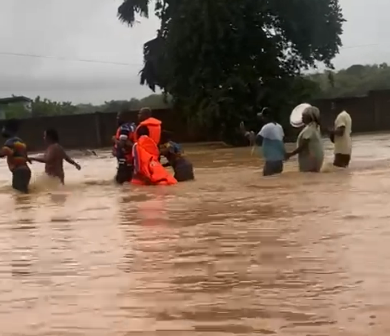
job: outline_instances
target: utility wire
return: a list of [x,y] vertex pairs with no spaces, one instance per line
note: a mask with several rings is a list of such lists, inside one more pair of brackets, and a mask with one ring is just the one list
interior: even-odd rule
[[[58,56],[43,55],[37,54],[22,53],[10,52],[6,52],[0,51],[0,56],[7,56],[26,57],[33,58],[50,59],[62,61],[76,62],[93,63],[112,65],[123,66],[139,66],[143,65],[139,63],[127,63],[123,62],[107,61],[92,59],[85,59],[73,58]],[[382,44],[363,44],[361,45],[354,45],[342,47],[341,46],[340,50],[352,49],[369,47],[381,45]]]
[[77,62],[94,63],[113,65],[124,66],[132,66],[136,65],[139,66],[142,64],[135,64],[120,62],[106,61],[90,59],[69,58],[65,57],[57,56],[53,56],[34,54],[21,53],[9,52],[4,52],[0,51],[0,55],[7,56],[27,57],[32,58],[38,58],[51,59],[63,61]]

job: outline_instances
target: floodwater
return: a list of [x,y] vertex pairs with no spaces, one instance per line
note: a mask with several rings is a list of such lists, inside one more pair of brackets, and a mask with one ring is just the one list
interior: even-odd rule
[[390,334],[390,225],[389,191],[390,187],[390,135],[354,137],[354,154],[350,171],[328,171],[321,174],[300,174],[296,172],[296,161],[288,162],[283,176],[267,178],[261,177],[261,161],[248,149],[188,148],[187,153],[196,166],[196,181],[172,187],[116,187],[112,181],[116,164],[107,152],[98,152],[98,157],[79,156],[82,172],[66,167],[67,186],[63,189],[50,186],[38,176],[44,167],[37,163],[32,166],[35,174],[32,194],[24,196],[14,194],[9,187],[10,176],[2,161],[0,169],[0,247],[0,319],[2,336],[118,336],[147,335],[182,336],[209,335],[216,336],[239,335],[312,335],[381,336]]

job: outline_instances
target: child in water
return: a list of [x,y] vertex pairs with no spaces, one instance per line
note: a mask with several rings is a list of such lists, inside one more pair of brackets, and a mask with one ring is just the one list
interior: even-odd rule
[[168,162],[162,166],[166,167],[171,166],[174,171],[174,175],[175,179],[179,182],[194,180],[194,175],[193,166],[191,162],[185,157],[180,145],[176,143],[171,140],[171,135],[168,131],[163,131],[161,137],[160,154],[166,158]]
[[49,129],[44,132],[44,139],[47,145],[47,148],[43,156],[38,157],[34,157],[28,158],[32,161],[43,163],[45,164],[45,171],[47,175],[53,177],[58,178],[64,185],[64,176],[63,162],[64,160],[73,165],[76,169],[80,170],[81,166],[68,156],[64,149],[59,143],[59,136],[57,130],[53,129]]

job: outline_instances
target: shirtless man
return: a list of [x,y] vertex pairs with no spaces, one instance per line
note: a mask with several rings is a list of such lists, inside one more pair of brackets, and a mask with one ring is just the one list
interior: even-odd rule
[[80,170],[81,166],[68,156],[64,149],[59,143],[59,137],[58,132],[54,129],[49,129],[44,132],[44,139],[47,145],[47,148],[44,155],[39,157],[34,157],[28,158],[32,161],[43,163],[45,163],[45,171],[47,175],[57,178],[64,184],[64,176],[63,162],[64,160],[73,165],[76,169]]

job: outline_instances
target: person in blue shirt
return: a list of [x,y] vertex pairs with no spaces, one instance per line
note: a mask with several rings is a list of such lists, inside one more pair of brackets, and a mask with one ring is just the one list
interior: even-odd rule
[[269,108],[265,108],[258,115],[265,123],[259,133],[255,137],[253,132],[247,132],[243,123],[241,123],[241,128],[244,134],[251,142],[255,142],[257,145],[262,147],[262,152],[265,162],[262,175],[267,176],[283,173],[283,162],[284,162],[286,153],[284,143],[284,132],[282,126],[276,122],[275,116]]

